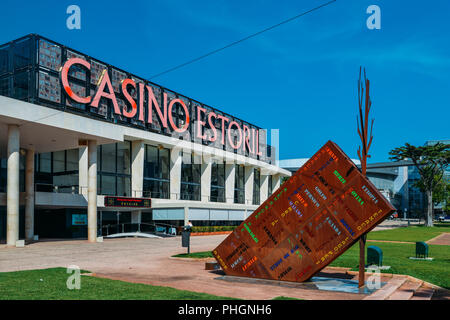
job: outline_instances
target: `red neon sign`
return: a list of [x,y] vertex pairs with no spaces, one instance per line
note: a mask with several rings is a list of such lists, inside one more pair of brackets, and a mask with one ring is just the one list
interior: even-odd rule
[[[159,104],[152,87],[141,83],[137,84],[133,79],[123,79],[120,86],[120,92],[127,104],[121,111],[107,69],[103,70],[102,74],[98,82],[94,96],[81,97],[74,93],[70,86],[68,78],[69,70],[73,65],[80,65],[89,70],[91,69],[90,63],[83,59],[79,58],[72,58],[67,60],[61,69],[60,74],[61,81],[64,89],[69,98],[78,103],[89,105],[91,107],[98,108],[101,98],[111,100],[114,109],[114,113],[129,118],[134,118],[145,123],[152,123],[152,114],[155,110],[163,128],[171,128],[174,132],[182,133],[188,130],[190,123],[190,116],[188,107],[182,99],[176,98],[169,99],[167,93],[163,93],[162,105]],[[221,133],[221,144],[225,146],[225,137],[227,136],[228,144],[234,149],[242,148],[251,154],[261,156],[262,152],[259,149],[259,130],[252,128],[250,129],[246,124],[241,128],[239,123],[227,117],[208,110],[197,105],[194,105],[193,114],[197,116],[196,124],[197,138],[207,141],[215,142]],[[181,127],[178,127],[173,118],[172,110],[177,103],[183,109],[184,117]],[[133,89],[137,91],[137,99],[135,100],[129,92]],[[217,130],[214,124],[215,121],[221,123],[221,132]],[[209,134],[202,134],[203,127],[209,127]],[[147,119],[144,119],[144,113],[147,109]],[[235,136],[238,138],[235,144],[234,140]],[[201,120],[203,115],[205,120]]]

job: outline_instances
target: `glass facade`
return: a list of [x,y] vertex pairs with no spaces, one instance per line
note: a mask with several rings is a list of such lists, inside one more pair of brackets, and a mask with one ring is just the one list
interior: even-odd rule
[[143,187],[144,197],[159,198],[169,199],[170,181],[170,149],[162,148],[150,145],[145,145],[144,175]]
[[78,163],[79,153],[79,149],[68,149],[70,150],[65,150],[48,153],[37,154],[35,157],[35,177],[36,191],[47,192],[70,193],[78,193],[79,191]]
[[[7,159],[5,158],[0,158],[0,192],[6,192],[7,190]],[[19,189],[20,193],[25,191],[25,158],[24,156],[20,154],[19,159]]]
[[234,203],[238,203],[243,204],[245,203],[245,167],[240,165],[235,164],[235,186],[234,199]]
[[414,218],[418,217],[422,217],[424,213],[427,209],[427,202],[426,195],[420,191],[419,187],[416,187],[416,183],[420,180],[420,175],[416,167],[410,166],[408,169],[408,199],[409,213],[410,217]]
[[201,158],[191,153],[187,153],[183,152],[182,155],[181,181],[180,200],[192,200],[201,201]]
[[225,161],[213,161],[211,169],[211,187],[210,202],[225,202]]
[[273,179],[272,175],[269,175],[268,180],[268,198],[272,195],[273,191]]
[[[263,154],[257,156],[253,151],[247,156],[269,163],[273,163],[275,153],[267,143],[267,134],[265,130],[249,123],[208,106],[120,69],[51,40],[38,35],[29,35],[0,46],[0,94],[14,98],[72,113],[81,114],[87,117],[104,120],[109,122],[151,131],[185,140],[244,155],[243,146],[236,151],[232,146],[236,144],[237,138],[235,132],[230,132],[231,142],[226,138],[222,136],[222,122],[218,116],[226,116],[230,121],[235,121],[241,130],[246,126],[252,140],[258,133],[258,151]],[[152,88],[155,98],[159,105],[163,105],[164,96],[167,95],[169,102],[179,98],[185,105],[191,121],[205,121],[205,125],[201,131],[211,137],[211,132],[206,132],[210,125],[209,120],[216,129],[214,142],[207,139],[199,141],[195,126],[189,125],[187,131],[178,134],[171,126],[164,128],[164,121],[155,112],[151,115],[152,121],[147,123],[140,121],[138,113],[131,119],[114,113],[112,101],[104,97],[100,99],[98,107],[78,103],[68,97],[60,81],[60,71],[67,59],[77,58],[87,61],[90,66],[89,70],[79,65],[73,65],[68,72],[68,82],[73,93],[81,97],[94,96],[100,79],[105,69],[109,74],[112,87],[120,109],[131,107],[120,90],[122,79],[133,79],[136,84],[143,84]],[[187,116],[184,109],[179,102],[172,105],[171,113],[174,124],[178,128],[182,127]],[[197,119],[196,105],[208,111],[200,115],[201,119]],[[133,90],[129,93],[135,100],[139,97],[137,90]],[[213,111],[217,116],[207,119],[206,114]],[[144,97],[144,104],[148,103],[148,97]],[[220,144],[223,138],[225,145]]]
[[259,205],[260,203],[260,170],[256,168],[254,170],[254,175],[253,194],[253,205]]
[[101,145],[97,147],[97,158],[98,162],[97,167],[98,172],[97,179],[97,193],[103,195],[128,196],[132,196],[131,187],[131,142],[127,141],[117,143]]

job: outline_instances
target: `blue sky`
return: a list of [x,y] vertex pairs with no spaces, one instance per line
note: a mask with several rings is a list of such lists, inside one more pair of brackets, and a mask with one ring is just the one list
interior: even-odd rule
[[[371,84],[372,109],[371,114],[375,119],[370,162],[388,161],[388,151],[407,142],[420,146],[427,140],[450,139],[450,27],[447,22],[450,9],[450,2],[437,0],[427,2],[363,0],[338,0],[332,4],[315,12],[183,68],[154,79],[152,81],[265,128],[280,130],[280,159],[309,157],[328,140],[334,140],[351,158],[357,158],[356,150],[359,139],[356,132],[357,98],[357,80],[360,65],[364,66]],[[37,33],[133,73],[146,78],[310,9],[327,1],[309,0],[299,1],[249,0],[243,1],[165,0],[133,1],[17,1],[3,0],[0,12],[0,43],[4,43],[29,33]],[[66,26],[66,7],[76,3],[81,9],[81,30],[69,30]],[[366,8],[374,3],[381,8],[381,30],[369,30],[366,26]]]

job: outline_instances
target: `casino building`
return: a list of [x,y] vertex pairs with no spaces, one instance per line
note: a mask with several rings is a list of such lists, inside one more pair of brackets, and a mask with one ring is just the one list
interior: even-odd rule
[[190,220],[195,225],[237,225],[253,212],[280,184],[281,178],[291,176],[290,172],[275,165],[274,148],[267,144],[267,131],[248,122],[170,90],[82,53],[35,34],[31,34],[0,46],[0,240],[15,246],[18,240],[42,238],[87,238],[93,242],[103,234],[105,226],[115,224],[157,222],[180,226]]

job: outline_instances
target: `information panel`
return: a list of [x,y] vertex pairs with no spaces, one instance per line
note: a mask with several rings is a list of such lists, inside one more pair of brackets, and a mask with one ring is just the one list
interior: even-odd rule
[[299,282],[307,280],[347,250],[359,237],[372,229],[396,210],[384,197],[368,179],[364,177],[355,165],[335,143],[329,141],[277,190],[250,216],[212,252],[227,275]]

